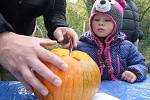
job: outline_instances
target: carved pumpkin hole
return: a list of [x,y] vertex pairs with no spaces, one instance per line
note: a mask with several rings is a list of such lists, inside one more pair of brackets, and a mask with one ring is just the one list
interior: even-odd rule
[[73,57],[75,60],[79,61],[81,60],[75,57]]

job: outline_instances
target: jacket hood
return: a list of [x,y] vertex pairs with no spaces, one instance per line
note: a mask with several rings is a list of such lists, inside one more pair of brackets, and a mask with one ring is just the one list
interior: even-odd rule
[[[80,38],[80,41],[84,42],[88,42],[86,43],[90,44],[94,46],[97,46],[96,41],[92,32],[90,31],[86,31],[88,32],[83,33]],[[110,42],[114,42],[120,40],[125,40],[127,38],[125,34],[126,33],[120,32],[113,41]]]

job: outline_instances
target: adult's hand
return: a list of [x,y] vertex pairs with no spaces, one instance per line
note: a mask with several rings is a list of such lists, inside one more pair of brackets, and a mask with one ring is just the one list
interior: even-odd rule
[[46,95],[48,94],[48,90],[47,89],[35,76],[33,71],[37,72],[40,75],[56,86],[60,86],[62,82],[60,78],[57,76],[43,64],[40,60],[41,59],[51,63],[56,66],[62,70],[64,70],[68,67],[67,66],[61,59],[51,52],[43,48],[42,45],[45,45],[50,46],[56,44],[56,41],[52,41],[47,39],[44,39],[33,37],[21,35],[18,35],[12,32],[6,32],[4,33],[0,33],[0,64],[6,69],[14,75],[18,80],[22,82],[27,89],[31,90],[31,86],[32,87],[38,90],[41,94]]
[[73,45],[73,47],[76,47],[77,46],[78,36],[76,32],[72,29],[67,27],[57,27],[55,31],[54,32],[54,37],[59,41],[63,48],[69,48],[70,44],[69,40],[70,41],[71,38]]

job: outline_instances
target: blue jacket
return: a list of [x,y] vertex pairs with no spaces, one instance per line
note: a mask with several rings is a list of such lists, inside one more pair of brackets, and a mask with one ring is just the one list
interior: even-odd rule
[[[120,33],[122,34],[118,35],[118,38],[114,39],[110,44],[105,47],[103,45],[100,49],[98,46],[94,38],[94,37],[90,31],[84,33],[83,34],[80,39],[80,40],[76,49],[85,52],[90,55],[93,59],[100,67],[99,67],[102,72],[102,79],[112,79],[112,77],[116,78],[121,79],[121,77],[122,73],[126,70],[133,72],[137,77],[137,80],[135,81],[141,81],[145,79],[148,69],[147,65],[145,64],[145,60],[141,53],[140,53],[134,45],[129,41],[124,39],[124,34]],[[108,73],[112,73],[113,76],[112,76]],[[100,57],[98,57],[98,54],[100,54]]]

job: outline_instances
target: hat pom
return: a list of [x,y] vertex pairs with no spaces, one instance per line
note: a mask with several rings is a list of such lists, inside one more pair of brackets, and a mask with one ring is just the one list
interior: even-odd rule
[[116,0],[124,9],[126,6],[126,1],[124,0]]

